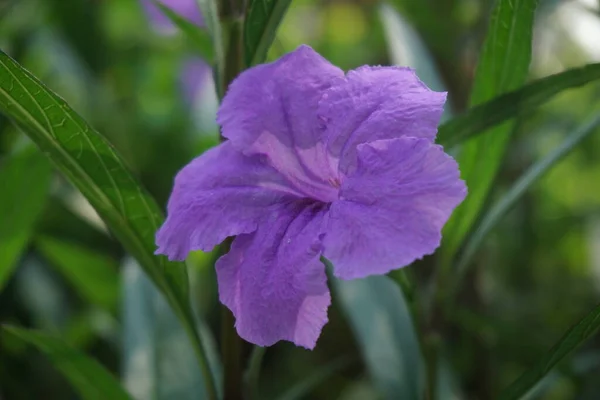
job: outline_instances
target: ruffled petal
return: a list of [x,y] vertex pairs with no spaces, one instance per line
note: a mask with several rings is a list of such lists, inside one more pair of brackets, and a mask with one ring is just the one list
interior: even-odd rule
[[442,113],[446,97],[446,92],[434,92],[421,82],[412,69],[396,67],[373,67],[365,66],[347,73],[346,80],[340,81],[328,90],[320,103],[318,113],[326,122],[327,128],[325,133],[328,147],[332,157],[339,159],[339,169],[343,175],[351,174],[356,166],[356,145],[382,139],[390,139],[405,136],[426,138],[433,142]]
[[278,203],[296,198],[300,195],[271,167],[259,156],[245,156],[234,149],[231,143],[226,142],[206,152],[191,162],[178,173],[167,208],[167,219],[156,235],[157,253],[167,255],[170,259],[183,260],[190,251],[197,250],[209,251],[227,237],[255,231],[261,219],[270,214],[270,208]]
[[282,339],[310,349],[314,348],[322,328],[327,321],[327,309],[330,304],[330,296],[326,281],[325,267],[319,260],[323,224],[327,214],[326,205],[297,200],[273,210],[268,221],[261,224],[255,233],[236,236],[228,253],[219,259],[216,264],[220,299],[235,315],[237,331],[243,339],[261,346],[269,346]]
[[387,273],[391,270],[405,266],[422,257],[433,252],[439,246],[442,228],[455,208],[466,197],[466,186],[459,176],[458,165],[451,157],[444,153],[442,147],[432,144],[428,139],[403,137],[398,139],[382,140],[358,146],[358,165],[356,171],[343,182],[339,200],[331,205],[328,225],[324,242],[324,254],[334,265],[335,275],[343,279],[363,278],[370,275]]
[[317,117],[318,103],[323,94],[333,83],[336,79],[343,79],[343,72],[331,64],[308,46],[302,46],[273,63],[256,66],[244,72],[231,84],[219,110],[217,121],[222,127],[222,134],[233,142],[235,146],[246,154],[266,154],[271,164],[282,173],[300,190],[310,197],[325,201],[334,199],[337,191],[329,182],[336,172],[330,168],[328,156],[322,141],[323,126]]

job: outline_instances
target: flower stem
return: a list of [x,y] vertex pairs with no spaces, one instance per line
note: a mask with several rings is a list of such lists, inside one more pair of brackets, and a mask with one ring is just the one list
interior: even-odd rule
[[[225,95],[227,87],[240,72],[244,69],[243,28],[245,9],[245,0],[222,0],[219,14],[226,48],[224,63],[222,70],[223,74],[218,83],[219,87],[218,92],[221,98]],[[242,365],[243,349],[243,342],[237,333],[234,327],[235,320],[233,315],[226,307],[222,307],[221,318],[221,345],[224,370],[224,400],[243,400],[243,369]],[[220,251],[223,255],[229,249],[230,241],[228,240],[221,246]]]
[[266,351],[266,347],[254,346],[251,354],[246,377],[246,391],[250,400],[260,400],[259,391],[259,383],[260,371],[262,364],[263,357]]
[[239,337],[234,327],[234,316],[227,308],[223,306],[221,316],[221,343],[224,371],[224,400],[240,400],[244,398],[243,393],[243,386],[242,378],[243,374],[242,361],[242,352],[243,342]]

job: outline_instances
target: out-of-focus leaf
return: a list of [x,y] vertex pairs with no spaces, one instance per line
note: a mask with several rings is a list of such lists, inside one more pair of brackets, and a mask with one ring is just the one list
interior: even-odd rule
[[336,359],[313,372],[306,378],[289,388],[284,394],[277,398],[279,400],[299,400],[308,398],[312,391],[336,374],[342,371],[351,365],[353,361],[352,357],[344,356]]
[[[154,201],[135,180],[113,148],[102,135],[95,131],[59,97],[48,89],[32,75],[4,53],[0,52],[0,111],[6,115],[31,138],[65,176],[77,187],[124,246],[140,263],[148,275],[162,292],[182,322],[193,344],[205,377],[211,376],[189,302],[189,292],[187,270],[183,263],[168,262],[165,257],[154,256],[154,235],[162,220],[160,210]],[[216,398],[215,385],[209,377],[209,398]]]
[[43,237],[36,240],[36,247],[45,258],[63,274],[84,299],[105,309],[115,310],[118,300],[118,279],[116,262],[105,256],[79,246],[49,237]]
[[56,368],[61,371],[81,397],[86,400],[127,400],[132,399],[115,378],[98,362],[84,354],[70,347],[61,339],[41,332],[10,326],[5,326],[1,329],[7,334],[17,338],[35,347],[49,358]]
[[460,391],[459,386],[460,386],[451,368],[451,366],[444,357],[440,357],[437,362],[436,383],[435,396],[436,400],[459,400],[464,398],[464,396]]
[[[200,398],[205,391],[205,383],[197,377],[201,374],[193,354],[193,349],[189,342],[185,340],[185,332],[180,323],[151,281],[143,273],[139,265],[132,260],[128,260],[123,267],[122,291],[123,301],[123,349],[124,377],[126,386],[134,398],[141,400],[149,399],[164,400],[172,399],[193,400]],[[200,329],[213,376],[220,376],[220,366],[214,341],[207,330]]]
[[276,35],[277,30],[292,0],[250,0],[244,26],[244,41],[246,60],[247,65],[251,66],[259,64],[264,62],[267,56],[268,51]]
[[541,359],[505,390],[499,395],[499,400],[511,400],[522,399],[554,366],[575,349],[589,339],[600,327],[600,304],[586,316],[571,328],[551,350]]
[[[438,131],[437,142],[446,147],[454,146],[499,124],[516,116],[530,113],[538,107],[548,101],[553,97],[565,90],[581,86],[596,80],[600,79],[600,64],[590,64],[583,67],[570,69],[566,71],[534,81],[518,89],[495,98],[487,102],[474,107],[462,115],[456,117],[440,126]],[[495,134],[491,130],[485,134]]]
[[[531,57],[531,47],[534,16],[538,0],[497,0],[477,69],[470,101],[472,106],[480,104],[506,92],[516,89],[524,83],[527,76]],[[462,178],[466,181],[469,193],[464,202],[457,208],[445,228],[442,255],[446,262],[452,259],[481,209],[497,172],[514,128],[514,121],[509,121],[495,127],[484,135],[465,143],[458,157]]]
[[340,303],[348,318],[375,385],[386,399],[422,399],[424,393],[425,373],[419,345],[409,309],[399,288],[392,280],[385,276],[374,276],[363,279],[350,281],[334,280]]
[[21,254],[25,249],[33,232],[34,224],[43,209],[47,198],[51,176],[51,165],[36,149],[29,148],[11,155],[0,165],[0,291],[10,277]]
[[552,152],[531,166],[490,209],[485,215],[471,236],[457,265],[458,272],[459,276],[464,274],[472,258],[488,233],[490,232],[506,213],[526,192],[535,183],[547,172],[587,137],[594,132],[596,132],[600,122],[600,115],[593,118],[582,126],[575,130]]
[[63,38],[75,50],[78,55],[87,65],[92,70],[96,72],[100,72],[108,65],[109,55],[107,51],[107,44],[101,28],[100,17],[103,14],[100,12],[101,3],[93,1],[69,0],[46,0],[52,15]]
[[202,58],[208,63],[213,62],[214,53],[212,40],[209,34],[202,28],[191,22],[157,0],[153,0],[154,4],[168,17],[170,21],[182,31],[194,46],[194,47]]
[[393,7],[386,3],[382,3],[379,8],[380,18],[383,24],[388,49],[392,63],[396,65],[413,67],[420,79],[424,82],[432,89],[438,91],[447,91],[430,53],[424,44],[418,33]]

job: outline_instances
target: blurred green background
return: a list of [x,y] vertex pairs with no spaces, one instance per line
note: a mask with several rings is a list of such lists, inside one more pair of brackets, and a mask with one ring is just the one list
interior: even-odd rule
[[[172,399],[192,399],[197,369],[177,321],[137,266],[108,232],[84,198],[54,170],[10,122],[0,116],[0,211],[0,297],[0,322],[58,332],[70,344],[94,356],[123,381],[136,399],[145,399],[152,390]],[[209,72],[193,85],[186,75],[186,66],[199,62],[193,48],[183,35],[153,27],[139,0],[0,0],[0,47],[61,96],[115,146],[144,185],[164,207],[175,173],[195,156],[218,142],[218,128],[213,119],[218,104]],[[454,311],[437,334],[443,335],[443,378],[453,399],[491,399],[541,356],[600,299],[600,135],[593,135],[532,188],[485,241],[466,279]],[[410,65],[431,88],[450,91],[445,119],[465,111],[479,51],[493,2],[485,0],[397,0],[387,3],[371,0],[294,0],[283,22],[268,57],[273,59],[305,42],[344,70],[364,65]],[[313,390],[303,399],[367,399],[375,396],[347,322],[335,300],[321,338],[312,352],[282,342],[266,351],[261,378],[261,398],[274,398],[320,369]],[[600,60],[600,2],[595,0],[543,0],[537,10],[530,80]],[[493,202],[528,166],[547,153],[589,115],[600,110],[600,85],[594,83],[562,94],[534,112],[521,117],[489,201]],[[0,400],[78,398],[47,358],[7,337],[0,342]],[[599,399],[600,391],[600,339],[593,339],[557,367],[531,398],[556,399]],[[218,301],[212,265],[215,255],[196,253],[191,258],[194,305],[209,324],[203,328],[219,337]],[[427,260],[405,272],[420,291],[421,274],[429,268]],[[13,232],[10,218],[31,218],[33,232]],[[18,195],[4,196],[9,181],[19,181]],[[36,212],[23,217],[14,211],[25,205]],[[149,367],[160,381],[146,380]],[[411,304],[416,313],[421,305]]]

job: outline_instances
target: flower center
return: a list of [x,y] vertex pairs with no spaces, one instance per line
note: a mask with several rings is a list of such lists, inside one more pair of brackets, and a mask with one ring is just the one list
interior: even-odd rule
[[329,178],[328,181],[329,184],[336,189],[340,189],[341,185],[340,179],[336,177],[331,177],[333,178]]

